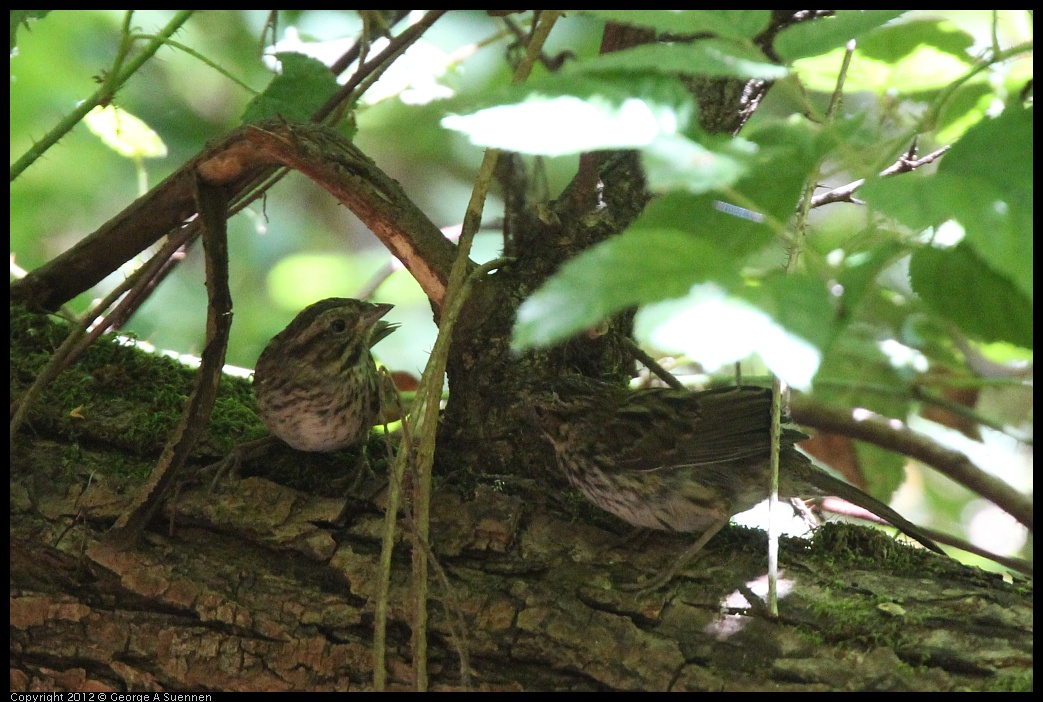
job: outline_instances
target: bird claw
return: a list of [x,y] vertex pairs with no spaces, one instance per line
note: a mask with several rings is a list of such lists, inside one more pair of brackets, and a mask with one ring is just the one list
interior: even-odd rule
[[681,563],[677,563],[672,567],[666,569],[649,580],[645,580],[632,583],[625,583],[618,585],[618,589],[623,592],[627,592],[642,595],[648,594],[668,584],[678,573],[685,564]]
[[269,450],[271,446],[279,441],[275,436],[270,436],[238,445],[224,458],[199,469],[199,475],[206,478],[212,475],[209,480],[208,496],[213,493],[219,483],[225,480],[238,480],[240,476],[240,469],[244,461],[250,461],[262,456]]

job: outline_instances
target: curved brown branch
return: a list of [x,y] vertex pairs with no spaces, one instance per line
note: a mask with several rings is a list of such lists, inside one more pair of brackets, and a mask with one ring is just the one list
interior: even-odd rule
[[440,308],[456,248],[412,202],[399,185],[342,135],[327,127],[273,120],[261,124],[242,127],[216,142],[92,234],[61,255],[11,285],[12,300],[43,309],[54,309],[92,287],[123,264],[171,231],[177,230],[197,214],[192,185],[197,172],[210,184],[228,186],[231,193],[242,193],[261,171],[279,166],[294,168],[313,179],[358,216],[418,280],[430,299]]
[[367,156],[339,133],[320,125],[271,122],[249,126],[237,132],[225,142],[226,149],[199,163],[200,173],[214,184],[236,181],[256,166],[282,165],[298,170],[325,189],[355,214],[409,270],[435,305],[441,307],[450,269],[457,249],[408,197],[398,182],[388,176]]
[[231,326],[232,302],[228,284],[227,194],[219,188],[202,183],[197,181],[197,201],[205,231],[203,237],[208,298],[206,343],[202,355],[200,371],[196,376],[193,389],[179,423],[169,438],[159,461],[146,482],[133,509],[121,515],[116,527],[108,536],[112,545],[125,548],[134,546],[188,461],[197,441],[203,433],[218,394]]
[[946,448],[924,436],[882,417],[874,416],[857,419],[850,412],[831,407],[803,396],[794,395],[791,400],[791,413],[793,420],[799,424],[840,434],[904,454],[933,467],[948,477],[998,505],[1031,530],[1033,522],[1032,501],[1001,480],[989,475],[975,465],[961,452]]

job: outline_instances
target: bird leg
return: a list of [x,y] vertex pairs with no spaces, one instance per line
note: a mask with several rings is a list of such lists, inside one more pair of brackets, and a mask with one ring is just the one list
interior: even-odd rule
[[730,517],[725,517],[709,527],[700,535],[699,539],[688,548],[671,566],[649,581],[621,585],[620,590],[630,592],[650,592],[659,588],[666,584],[671,580],[699,554],[708,541],[714,536],[729,522]]
[[199,469],[199,474],[203,476],[212,473],[208,494],[212,493],[220,481],[224,478],[238,478],[240,468],[243,462],[249,462],[261,457],[268,453],[272,446],[280,442],[278,438],[272,435],[259,439],[239,444],[223,459]]

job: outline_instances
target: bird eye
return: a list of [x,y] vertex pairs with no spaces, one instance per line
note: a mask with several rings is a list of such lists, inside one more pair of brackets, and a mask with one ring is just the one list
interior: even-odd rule
[[341,319],[334,319],[330,324],[330,329],[333,333],[338,334],[345,332],[347,328],[347,324],[345,320]]

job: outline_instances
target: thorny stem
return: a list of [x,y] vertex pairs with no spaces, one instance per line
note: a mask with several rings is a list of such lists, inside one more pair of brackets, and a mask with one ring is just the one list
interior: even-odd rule
[[[37,142],[11,166],[10,176],[11,182],[71,130],[96,106],[107,104],[123,84],[127,82],[144,63],[150,59],[189,18],[195,10],[181,10],[173,18],[125,68],[116,75],[111,75],[99,89],[75,108],[41,139]],[[122,62],[122,55],[116,62]]]

